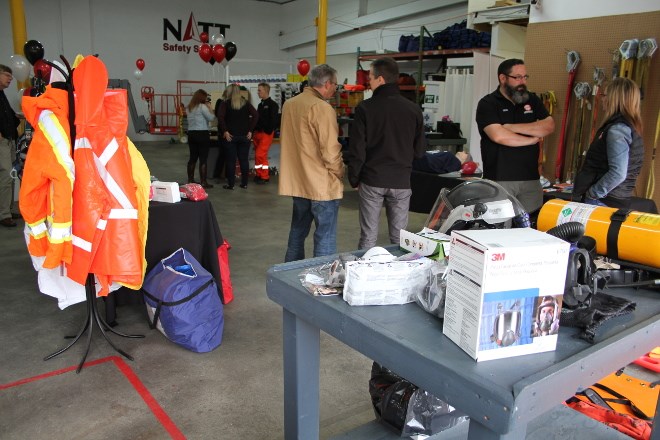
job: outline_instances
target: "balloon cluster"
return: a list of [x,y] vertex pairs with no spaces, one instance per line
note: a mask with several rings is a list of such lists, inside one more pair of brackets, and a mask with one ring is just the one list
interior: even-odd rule
[[201,59],[206,63],[208,63],[213,66],[217,62],[222,63],[225,67],[229,61],[234,58],[237,52],[237,45],[233,42],[229,42],[224,45],[224,35],[220,34],[216,34],[209,36],[207,32],[202,32],[199,36],[202,43],[198,52]]
[[31,81],[31,86],[23,91],[23,95],[37,96],[44,92],[50,78],[51,66],[44,61],[44,47],[38,40],[29,40],[24,45],[23,51],[24,55],[15,54],[10,57],[10,66],[13,72],[13,76],[20,82],[27,80],[30,75],[30,64],[33,68],[34,76]]
[[134,72],[134,76],[138,81],[142,78],[144,67],[145,69],[145,62],[142,58],[138,58],[135,63],[137,68]]

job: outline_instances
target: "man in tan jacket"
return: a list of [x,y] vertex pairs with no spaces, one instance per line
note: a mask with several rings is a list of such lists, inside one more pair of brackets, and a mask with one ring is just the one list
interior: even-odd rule
[[314,221],[316,228],[314,235],[314,257],[336,254],[336,234],[339,203],[343,195],[343,181],[344,167],[342,159],[341,146],[338,140],[338,128],[335,110],[325,101],[335,94],[337,86],[337,71],[325,63],[312,69],[309,76],[309,86],[304,89],[302,93],[283,103],[280,138],[281,148],[279,187],[279,195],[293,196],[293,211],[285,262],[305,259],[304,243]]

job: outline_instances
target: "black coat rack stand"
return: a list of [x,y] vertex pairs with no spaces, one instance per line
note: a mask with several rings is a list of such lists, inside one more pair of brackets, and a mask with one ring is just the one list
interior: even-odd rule
[[116,346],[108,336],[105,330],[107,330],[119,336],[127,338],[144,338],[144,335],[130,335],[119,332],[110,327],[100,315],[98,311],[95,283],[93,274],[89,274],[86,281],[85,287],[86,295],[87,315],[84,323],[80,331],[74,336],[66,336],[67,339],[73,339],[73,341],[65,347],[45,357],[44,362],[63,353],[74,345],[81,337],[87,331],[87,342],[84,354],[77,368],[76,373],[80,372],[84,364],[90,349],[92,335],[94,326],[96,325],[105,339],[112,347],[116,351],[126,358],[133,362],[134,358]]

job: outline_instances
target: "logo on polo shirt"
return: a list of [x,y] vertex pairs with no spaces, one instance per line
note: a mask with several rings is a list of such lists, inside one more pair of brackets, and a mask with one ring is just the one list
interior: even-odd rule
[[526,114],[533,113],[533,112],[532,108],[530,104],[525,104],[524,109],[524,114]]

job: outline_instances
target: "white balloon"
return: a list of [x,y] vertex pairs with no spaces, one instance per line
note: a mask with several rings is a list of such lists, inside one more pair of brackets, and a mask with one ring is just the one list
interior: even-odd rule
[[142,78],[143,74],[143,72],[141,70],[137,69],[135,69],[134,74],[135,79],[139,80],[138,81]]
[[10,66],[13,72],[13,76],[19,81],[24,81],[28,78],[31,68],[31,67],[27,59],[23,56],[18,54],[10,55]]
[[218,34],[216,35],[215,36],[215,44],[223,44],[225,39],[225,38],[223,34]]

